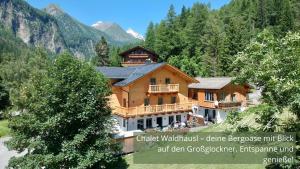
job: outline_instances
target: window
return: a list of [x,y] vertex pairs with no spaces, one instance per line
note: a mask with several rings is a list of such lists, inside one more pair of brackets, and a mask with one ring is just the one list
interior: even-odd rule
[[149,104],[149,98],[145,98],[144,101],[144,106],[148,106]]
[[193,92],[192,97],[193,99],[197,100],[198,99],[198,95],[197,92]]
[[209,110],[207,109],[205,109],[205,113],[204,117],[207,118],[208,116]]
[[213,110],[213,119],[217,118],[216,117],[216,110]]
[[158,99],[158,105],[162,105],[163,103],[163,99],[164,98],[160,97]]
[[154,78],[150,78],[150,85],[156,85],[156,79]]
[[123,127],[126,127],[126,119],[123,119]]
[[127,107],[127,101],[124,97],[123,100],[123,107]]
[[146,121],[146,128],[152,128],[152,118],[147,118]]
[[144,119],[141,119],[137,120],[137,129],[142,130],[144,129]]
[[174,121],[174,116],[169,116],[169,125],[171,125]]
[[213,93],[211,92],[206,91],[205,94],[205,100],[209,101],[213,101],[214,100]]
[[225,101],[226,97],[226,93],[224,92],[222,92],[220,96],[220,101]]
[[171,98],[171,104],[175,104],[176,102],[176,98],[177,97],[173,96]]
[[236,102],[237,101],[236,98],[236,94],[232,94],[231,96],[231,100],[232,102]]
[[181,122],[181,115],[176,115],[176,122]]
[[170,84],[171,83],[170,78],[166,78],[165,80],[165,84]]

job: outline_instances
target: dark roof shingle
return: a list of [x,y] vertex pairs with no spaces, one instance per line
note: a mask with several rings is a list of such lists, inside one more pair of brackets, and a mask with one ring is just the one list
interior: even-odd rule
[[134,67],[97,67],[96,69],[97,71],[102,73],[102,74],[108,78],[115,79],[123,79],[128,78],[131,74],[131,73],[135,71],[137,69]]
[[154,64],[149,64],[137,66],[129,67],[98,67],[95,69],[105,75],[107,78],[116,79],[124,79],[114,84],[114,86],[125,86],[138,79],[149,73],[166,64],[167,63],[156,63]]

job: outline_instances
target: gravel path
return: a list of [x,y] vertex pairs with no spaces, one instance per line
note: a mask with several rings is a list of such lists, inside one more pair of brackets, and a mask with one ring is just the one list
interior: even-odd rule
[[17,151],[9,151],[5,145],[4,146],[4,142],[8,141],[11,138],[9,137],[1,137],[0,140],[0,169],[5,169],[5,166],[7,166],[9,159],[14,156],[20,156],[24,154],[25,153],[17,153]]

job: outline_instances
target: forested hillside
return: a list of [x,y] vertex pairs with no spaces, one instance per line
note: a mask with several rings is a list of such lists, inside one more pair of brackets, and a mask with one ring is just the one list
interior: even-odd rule
[[[43,10],[55,18],[57,22],[60,31],[63,37],[68,49],[77,57],[81,57],[81,58],[85,57],[90,59],[91,57],[95,56],[95,47],[96,43],[101,40],[102,35],[106,39],[111,46],[121,46],[126,44],[138,42],[139,40],[133,37],[128,34],[121,28],[117,30],[113,27],[108,29],[104,31],[96,29],[90,26],[85,25],[73,18],[57,6],[52,4]],[[126,37],[123,37],[125,33]]]
[[[20,38],[16,37],[12,31],[4,26],[0,24],[0,81],[0,85],[4,86],[5,89],[9,91],[11,103],[18,108],[22,109],[24,105],[24,97],[22,97],[23,93],[22,92],[24,88],[22,86],[27,83],[31,84],[30,83],[30,77],[31,79],[34,73],[43,72],[45,67],[49,61],[49,56],[46,52],[39,48],[28,47],[28,45],[23,42]],[[6,91],[0,91],[0,96]]]
[[6,27],[6,28],[11,30],[15,35],[21,39],[27,44],[32,46],[41,47],[46,49],[51,52],[55,53],[59,53],[67,48],[59,28],[55,19],[49,15],[43,12],[32,7],[26,2],[22,0],[2,0],[0,3],[0,23]]
[[251,39],[264,29],[269,29],[275,37],[283,37],[289,31],[299,30],[300,24],[300,17],[299,12],[300,6],[300,2],[296,0],[233,0],[227,5],[218,10],[213,10],[207,5],[196,3],[190,8],[183,7],[180,13],[176,14],[173,6],[171,6],[165,19],[158,24],[150,23],[146,35],[145,46],[155,50],[160,56],[160,61],[166,61],[191,75],[210,76],[219,76],[230,75],[233,68],[232,63],[235,59],[235,55],[245,49],[246,45],[250,43]]

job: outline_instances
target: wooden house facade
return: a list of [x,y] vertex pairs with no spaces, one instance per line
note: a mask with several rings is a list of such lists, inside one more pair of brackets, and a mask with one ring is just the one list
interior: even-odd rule
[[192,107],[198,101],[188,98],[188,84],[199,82],[198,81],[172,66],[165,63],[159,63],[153,64],[154,63],[132,67],[99,67],[98,70],[111,80],[112,94],[110,98],[110,102],[113,112],[117,119],[121,130],[129,131],[133,130],[167,126],[175,122],[182,122],[186,121],[188,113],[191,113]]
[[140,46],[136,46],[136,47],[129,49],[119,54],[120,55],[122,59],[122,63],[121,63],[123,67],[133,66],[142,65],[148,63],[157,63],[158,59],[158,55],[154,52],[150,50]]
[[236,85],[232,82],[232,78],[225,77],[219,78],[194,78],[174,67],[165,63],[157,63],[158,55],[142,47],[138,46],[120,54],[123,58],[123,67],[97,67],[98,71],[103,74],[109,79],[112,91],[109,103],[113,114],[117,122],[118,130],[123,131],[132,131],[158,127],[162,128],[173,124],[177,122],[186,122],[188,118],[194,115],[203,119],[202,121],[210,121],[218,123],[224,121],[228,113],[233,110],[241,111],[247,104],[247,95],[250,90],[250,85]]
[[220,122],[224,121],[226,117],[228,112],[235,110],[243,110],[247,105],[247,96],[250,91],[250,87],[248,84],[242,85],[237,85],[232,82],[232,78],[228,77],[206,78],[202,78],[198,77],[200,78],[196,78],[200,83],[194,83],[189,85],[189,97],[193,99],[198,100],[198,104],[199,108],[197,113],[203,116],[207,121]]

